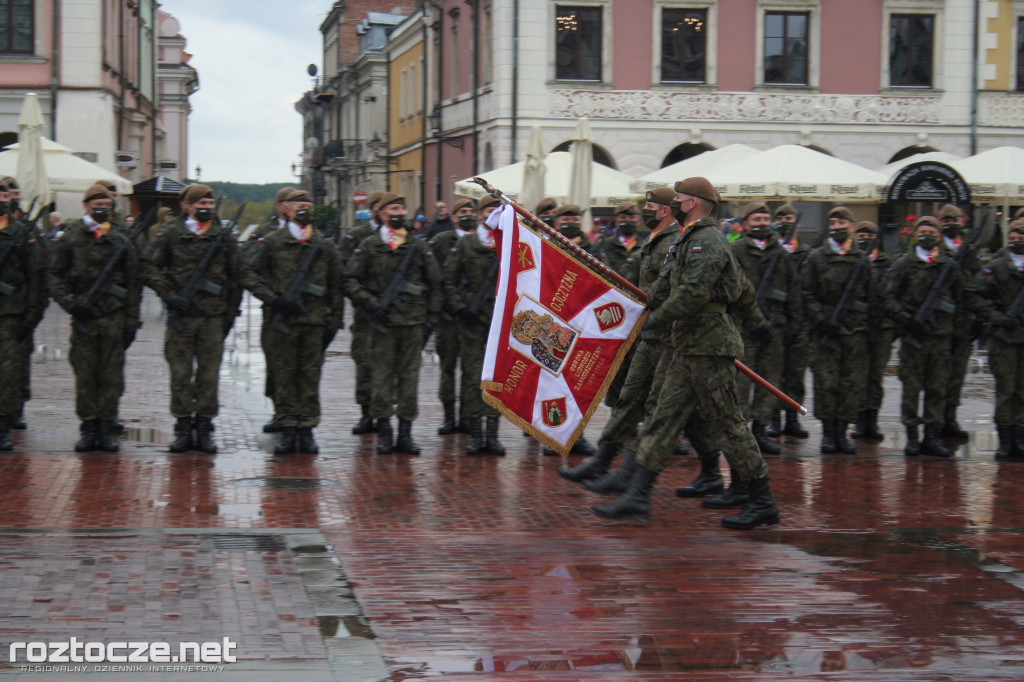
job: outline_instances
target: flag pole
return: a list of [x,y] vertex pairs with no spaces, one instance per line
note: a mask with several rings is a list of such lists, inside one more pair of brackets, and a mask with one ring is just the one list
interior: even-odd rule
[[516,212],[533,227],[557,242],[575,258],[613,282],[618,288],[623,290],[638,301],[646,305],[647,299],[646,293],[631,283],[601,261],[583,249],[532,213],[491,185],[481,177],[475,177],[472,181],[478,184],[491,196],[513,207]]
[[782,401],[789,407],[802,415],[806,415],[808,411],[805,407],[763,378],[738,359],[734,359],[734,363],[737,368],[755,382]]

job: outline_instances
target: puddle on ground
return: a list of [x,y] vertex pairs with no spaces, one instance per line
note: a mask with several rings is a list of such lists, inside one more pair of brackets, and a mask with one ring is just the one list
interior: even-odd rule
[[303,545],[303,546],[292,547],[292,552],[296,554],[323,554],[329,552],[329,548],[325,545]]
[[135,427],[125,427],[123,439],[136,442],[161,445],[168,444],[174,439],[172,434],[158,429]]
[[325,638],[352,637],[360,637],[366,639],[375,639],[373,632],[363,618],[359,616],[321,616],[317,618],[321,636]]

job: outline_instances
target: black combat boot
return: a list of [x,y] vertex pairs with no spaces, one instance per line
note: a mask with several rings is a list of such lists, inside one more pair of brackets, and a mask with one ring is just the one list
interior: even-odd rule
[[355,435],[361,435],[373,433],[375,429],[373,420],[370,416],[369,405],[361,405],[361,417],[355,426],[352,428],[351,433]]
[[781,416],[781,412],[778,410],[773,410],[771,419],[769,424],[766,428],[766,433],[769,437],[776,438],[780,437],[782,433]]
[[1013,426],[1013,455],[1016,457],[1024,457],[1024,427],[1020,426]]
[[857,419],[851,432],[850,433],[850,438],[857,439],[867,438],[866,432],[867,430],[867,423],[868,417],[867,410],[860,410],[857,415]]
[[194,447],[192,430],[193,426],[191,417],[181,417],[175,422],[174,430],[176,437],[169,446],[169,451],[173,453],[180,453],[188,451]]
[[484,441],[482,419],[478,418],[470,418],[466,417],[464,421],[469,429],[469,434],[470,438],[466,448],[466,454],[475,455],[482,453],[484,449]]
[[499,418],[495,416],[490,416],[486,418],[486,433],[484,446],[484,450],[490,454],[501,455],[505,455],[505,448],[498,439]]
[[741,480],[737,472],[730,468],[730,474],[731,478],[729,487],[725,489],[718,494],[710,497],[705,497],[702,502],[702,506],[706,508],[717,509],[737,508],[746,504],[750,498],[748,485]]
[[995,453],[995,459],[1000,460],[1008,459],[1014,456],[1015,446],[1015,427],[1010,426],[996,425],[999,441],[999,445]]
[[302,427],[297,429],[298,443],[298,452],[306,454],[318,454],[319,450],[318,445],[314,437],[312,427]]
[[837,450],[837,446],[834,431],[834,421],[826,419],[822,421],[822,428],[823,432],[820,450],[823,453],[835,453]]
[[845,454],[855,454],[856,448],[854,444],[846,437],[846,433],[848,426],[847,422],[835,421],[833,429],[833,434],[835,441],[837,452]]
[[274,449],[274,455],[289,455],[295,452],[297,444],[297,429],[294,427],[282,427],[280,439]]
[[582,487],[589,491],[602,494],[620,493],[626,490],[637,466],[634,452],[628,451],[624,459],[616,469],[599,478],[585,479],[581,482]]
[[98,428],[98,420],[90,420],[88,421],[83,421],[80,426],[80,431],[81,437],[74,446],[75,452],[86,452],[94,450],[96,445],[96,436]]
[[961,428],[956,419],[957,405],[946,405],[944,412],[944,423],[940,435],[944,437],[965,440],[969,438],[968,432]]
[[454,401],[447,401],[443,403],[444,415],[444,420],[437,430],[438,435],[451,435],[458,432],[455,415],[455,405]]
[[24,417],[24,408],[22,405],[14,416],[10,418],[9,428],[15,430],[24,430],[28,427]]
[[456,421],[458,432],[466,434],[471,434],[471,419],[464,414],[464,406],[460,403],[458,412],[459,416]]
[[920,448],[921,455],[937,457],[950,457],[952,452],[943,445],[941,438],[942,429],[937,425],[925,425],[924,430],[924,438],[921,443]]
[[271,418],[268,422],[263,425],[262,430],[263,433],[280,433],[283,427],[279,424],[275,418]]
[[768,477],[764,477],[751,480],[749,487],[750,491],[750,500],[738,515],[722,517],[722,525],[727,528],[741,530],[749,530],[762,526],[778,524],[780,520],[779,510],[771,494]]
[[801,425],[798,420],[798,413],[794,410],[786,410],[786,422],[784,430],[784,434],[791,437],[800,438],[807,438],[809,434]]
[[389,418],[382,418],[377,420],[376,429],[378,437],[377,454],[391,454],[394,452],[393,431]]
[[595,455],[586,459],[581,463],[574,467],[559,466],[558,473],[563,479],[574,482],[578,482],[590,479],[596,479],[605,475],[608,471],[609,465],[618,452],[618,448],[608,442],[600,442]]
[[779,454],[781,450],[780,446],[769,438],[764,425],[757,422],[753,422],[752,427],[752,433],[757,443],[760,452],[764,454]]
[[659,473],[640,466],[637,466],[630,480],[628,487],[622,495],[610,503],[592,506],[591,509],[594,514],[606,518],[632,518],[642,521],[648,521],[650,508],[649,497],[652,486]]
[[[582,455],[590,457],[596,455],[596,448],[591,444],[581,435],[573,444],[569,452],[570,455]],[[546,456],[557,456],[558,454],[555,450],[545,445],[542,452]]]
[[125,425],[120,419],[116,419],[110,423],[113,430],[120,433],[125,431]]
[[115,452],[119,451],[119,443],[116,437],[112,421],[100,420],[98,422],[95,440],[95,445],[96,449],[106,452]]
[[915,426],[906,426],[906,443],[904,451],[906,456],[918,456],[921,452],[921,444],[918,435],[918,428]]
[[679,456],[684,456],[689,454],[689,449],[685,442],[684,442],[682,438],[678,438],[674,446],[673,454]]
[[402,454],[419,455],[421,450],[414,441],[411,434],[412,425],[412,421],[399,418],[398,436],[395,445],[395,451]]
[[211,419],[207,417],[196,416],[195,423],[195,448],[200,451],[207,454],[215,454],[217,451],[217,447],[212,437],[213,428],[213,424]]
[[867,417],[865,425],[866,438],[872,440],[880,440],[884,439],[884,435],[880,430],[878,424],[878,417],[879,411],[876,409],[867,410]]
[[701,469],[699,474],[690,484],[676,488],[675,492],[677,496],[686,498],[703,497],[721,492],[724,488],[724,482],[719,466],[718,455],[713,458],[701,459]]
[[0,451],[5,452],[13,450],[13,444],[10,437],[10,425],[9,427],[10,418],[5,416],[0,416]]

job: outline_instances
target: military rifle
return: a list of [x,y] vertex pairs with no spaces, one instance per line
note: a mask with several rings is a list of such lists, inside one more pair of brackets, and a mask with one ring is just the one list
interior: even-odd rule
[[[1011,320],[1019,325],[1023,322],[1022,317],[1022,313],[1024,313],[1024,287],[1023,285],[1005,315],[1006,320]],[[1012,344],[1013,340],[1009,332],[1011,331],[1005,327],[1000,327],[994,334],[1008,344]]]
[[[840,298],[830,317],[830,326],[838,330],[851,310],[854,309],[863,312],[867,312],[867,303],[854,300],[856,287],[864,270],[867,266],[877,238],[873,238],[869,244],[864,254],[855,266]],[[821,341],[823,345],[831,350],[838,350],[839,346],[835,339],[830,336],[824,335]]]
[[[220,250],[223,235],[217,235],[212,244],[206,248],[199,262],[182,289],[176,295],[188,301],[188,310],[194,309],[198,312],[203,312],[198,300],[199,292],[204,291],[217,297],[223,292],[223,287],[207,280],[205,274],[210,265]],[[184,327],[179,318],[180,312],[170,309],[168,313],[167,324],[177,331],[184,331]]]
[[[375,308],[387,312],[392,306],[401,312],[405,312],[403,299],[406,293],[417,295],[422,293],[423,287],[406,282],[405,275],[414,254],[419,251],[418,244],[406,242],[409,247],[392,276],[386,289],[378,298]],[[381,333],[386,333],[387,327],[369,313],[370,327]]]
[[788,293],[774,288],[773,279],[779,263],[783,255],[787,253],[784,248],[780,245],[777,251],[770,259],[763,275],[755,292],[755,300],[765,318],[770,322],[771,312],[768,303],[773,299],[784,303],[788,298]]
[[[313,264],[323,247],[320,240],[311,246],[283,297],[286,300],[291,302],[299,312],[305,313],[308,309],[302,301],[302,293],[309,293],[318,297],[324,296],[326,292],[325,288],[310,281],[309,276]],[[291,334],[290,330],[284,322],[285,314],[276,311],[271,320],[271,326],[284,334]]]
[[807,250],[797,256],[794,261],[795,272],[799,274],[808,257],[812,251],[818,248],[823,244],[828,233],[827,226],[820,229],[814,241]]
[[[41,210],[34,218],[24,221],[21,230],[15,234],[13,239],[0,251],[0,272],[2,272],[4,266],[24,237],[32,234],[35,225],[42,212]],[[0,280],[0,295],[8,296],[13,295],[16,289],[14,286]],[[34,198],[26,215],[30,215],[35,205],[37,199]]]
[[[106,313],[101,297],[107,293],[123,299],[127,293],[126,289],[110,281],[111,276],[127,250],[134,247],[134,242],[144,230],[146,225],[156,212],[156,204],[145,213],[139,213],[125,241],[117,245],[111,253],[99,274],[95,279],[85,295],[74,304],[74,308],[83,309],[98,308],[101,313]],[[72,312],[72,326],[81,333],[87,333],[88,328],[83,319]]]
[[[493,259],[481,283],[466,309],[479,319],[479,314],[489,291],[493,293],[499,264],[499,260],[495,254]],[[468,339],[476,339],[476,331],[469,326],[464,324],[460,321],[458,329],[461,334]]]

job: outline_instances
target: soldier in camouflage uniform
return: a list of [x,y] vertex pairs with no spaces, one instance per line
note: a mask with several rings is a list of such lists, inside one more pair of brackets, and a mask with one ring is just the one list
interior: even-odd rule
[[[942,416],[948,379],[950,338],[956,329],[963,324],[966,313],[964,302],[964,281],[961,271],[953,266],[939,291],[939,301],[930,323],[919,321],[915,316],[933,288],[943,268],[952,261],[951,255],[940,246],[940,229],[937,221],[929,215],[917,219],[915,227],[915,247],[896,261],[891,270],[886,294],[888,307],[895,322],[905,332],[900,348],[900,378],[904,388],[901,403],[902,420],[907,430],[906,455],[913,456],[920,454],[947,457],[952,453],[941,443]],[[924,393],[924,409],[923,420],[919,413],[920,394]],[[917,426],[924,423],[924,439],[919,441]]]
[[[706,178],[690,178],[676,184],[676,198],[687,219],[662,268],[650,305],[654,309],[644,328],[657,329],[671,325],[670,359],[655,410],[641,434],[636,456],[637,465],[628,490],[613,502],[591,508],[595,514],[609,518],[631,517],[646,518],[649,513],[649,495],[655,479],[666,464],[680,423],[686,423],[698,409],[707,421],[708,434],[723,447],[732,466],[748,484],[750,500],[739,514],[722,519],[723,526],[740,530],[779,523],[779,512],[770,492],[766,464],[742,416],[736,389],[734,359],[742,354],[742,344],[727,307],[753,292],[713,215],[717,208],[718,194]],[[762,319],[757,334],[771,334],[770,326]]]
[[574,204],[564,204],[555,209],[553,216],[553,227],[576,245],[588,252],[593,249],[582,228],[582,220],[583,212],[581,208]]
[[[811,329],[812,358],[811,363],[814,376],[814,403],[815,417],[822,421],[823,434],[821,452],[854,454],[855,446],[845,437],[848,424],[856,418],[866,386],[868,367],[868,312],[872,294],[871,271],[864,270],[853,286],[853,302],[844,319],[837,324],[832,321],[833,311],[838,305],[856,267],[863,255],[853,238],[853,214],[847,207],[836,207],[828,212],[829,238],[821,247],[812,250],[801,273],[802,278],[804,311]],[[828,343],[836,343],[838,350],[827,347]]]
[[29,360],[23,348],[43,314],[46,304],[44,248],[36,236],[21,223],[10,215],[10,198],[7,186],[0,183],[0,253],[3,260],[0,266],[0,452],[14,449],[9,433],[13,422],[23,408],[23,379],[26,372],[22,365]]
[[869,364],[867,380],[867,388],[855,427],[851,433],[851,437],[878,440],[884,438],[878,426],[878,418],[884,395],[883,381],[888,365],[895,336],[895,324],[888,314],[883,301],[887,275],[893,260],[880,247],[877,224],[869,221],[857,222],[855,240],[862,251],[870,246],[872,250],[869,258],[873,292],[873,299],[870,304]]
[[115,231],[120,231],[126,234],[131,231],[131,227],[127,222],[125,214],[118,209],[118,192],[116,183],[108,179],[99,179],[95,184],[105,187],[112,200],[112,205],[111,222]]
[[[213,420],[219,412],[218,387],[224,340],[240,310],[241,290],[241,267],[236,238],[214,216],[215,204],[213,190],[205,184],[190,185],[182,202],[183,214],[166,225],[147,250],[143,265],[145,283],[166,302],[168,318],[165,332],[164,353],[170,372],[171,412],[175,419],[176,438],[169,446],[169,451],[178,453],[196,449],[208,454],[216,453],[217,449],[212,437]],[[183,290],[194,275],[202,278],[201,286],[194,296],[184,295]],[[198,273],[200,262],[211,257],[202,273]]]
[[[459,413],[462,417],[461,421],[456,419],[455,399],[456,401],[455,380],[456,367],[459,363],[462,352],[461,336],[454,321],[454,310],[450,308],[449,302],[445,299],[441,312],[442,323],[436,331],[435,342],[436,351],[440,359],[440,374],[438,395],[444,410],[444,419],[437,431],[439,435],[449,435],[457,433],[465,421],[465,405]],[[453,229],[442,232],[428,241],[443,277],[445,262],[450,254],[454,254],[457,241],[475,231],[479,223],[474,202],[470,199],[460,198],[453,203],[451,215],[455,225]],[[463,376],[465,376],[465,366],[463,360]]]
[[[246,242],[240,245],[239,250],[243,261],[249,262],[254,257],[257,245],[265,238],[287,224],[287,219],[285,215],[285,203],[288,196],[296,189],[289,187],[284,187],[275,194],[275,213],[251,232]],[[270,352],[268,328],[270,316],[270,310],[264,305],[261,326],[261,347],[265,356],[265,363],[266,373],[264,395],[273,401],[275,380],[270,359]],[[282,427],[272,419],[261,428],[264,433],[275,433],[280,432]]]
[[556,200],[550,197],[546,197],[538,203],[534,210],[534,214],[544,222],[550,226],[554,227],[554,214],[558,206]]
[[[495,291],[499,263],[495,248],[496,240],[494,232],[484,223],[501,202],[487,195],[480,202],[475,216],[479,222],[474,231],[458,239],[445,263],[442,279],[445,296],[449,309],[453,311],[458,338],[453,341],[461,346],[462,370],[460,395],[462,414],[466,417],[469,428],[470,440],[466,449],[467,454],[474,455],[484,452],[497,455],[505,455],[505,449],[498,439],[499,412],[484,402],[480,382],[490,323],[494,311]],[[486,437],[480,421],[486,417]],[[469,226],[460,220],[460,226]]]
[[[781,388],[783,392],[802,405],[805,398],[805,377],[810,350],[809,345],[809,330],[804,312],[802,286],[796,290],[797,304],[800,314],[800,321],[794,331],[783,338],[784,352],[784,363]],[[800,215],[790,204],[785,204],[775,209],[774,218],[780,242],[790,255],[795,276],[799,279],[801,271],[810,250],[809,246],[799,240]],[[808,438],[808,433],[799,422],[797,410],[787,408],[785,411],[786,417],[785,425],[783,429],[780,412],[776,410],[766,431],[769,436],[777,437],[783,434],[795,438]]]
[[[963,325],[953,330],[951,337],[951,344],[945,403],[943,415],[942,435],[950,438],[967,439],[969,434],[957,424],[956,413],[961,400],[961,394],[975,340],[981,336],[983,331],[982,323],[971,310],[965,310]],[[942,236],[941,245],[954,259],[962,244],[967,218],[956,206],[946,205],[939,211],[939,220],[942,225]],[[981,269],[977,245],[971,245],[962,266],[962,274],[965,282],[971,283]]]
[[[732,249],[746,276],[759,293],[764,288],[763,299],[758,302],[773,328],[773,340],[766,344],[745,342],[743,363],[774,385],[781,383],[784,366],[784,350],[783,339],[795,335],[801,327],[802,319],[799,307],[799,283],[788,254],[771,231],[771,215],[766,203],[754,202],[745,206],[740,215],[744,229],[744,238],[732,242]],[[762,453],[780,454],[780,446],[768,437],[765,429],[778,407],[778,399],[743,375],[737,381],[741,403],[744,407],[745,416],[752,420],[752,432]],[[770,283],[764,280],[773,265],[773,271]]]
[[[1024,238],[1024,220],[1016,219],[1008,225],[1007,254],[990,261],[974,279],[968,292],[969,308],[977,313],[978,319],[989,324],[988,357],[996,388],[994,419],[999,439],[999,445],[994,457],[1000,460],[1012,457],[1024,457],[1024,323],[1019,314],[1020,303],[1012,310],[1016,301],[1024,301]],[[1017,312],[1018,316],[1011,316],[1010,312]]]
[[[350,355],[355,366],[355,399],[361,410],[361,417],[351,431],[355,435],[372,434],[375,430],[374,421],[370,414],[372,395],[372,364],[373,350],[370,344],[369,326],[363,311],[355,307],[350,330]],[[346,271],[354,253],[363,240],[374,234],[380,227],[375,221],[377,202],[386,193],[378,189],[370,195],[367,202],[371,215],[369,224],[358,226],[346,232],[339,246],[339,250],[343,271]]]
[[[53,298],[73,319],[68,358],[75,374],[76,396],[76,411],[81,421],[81,437],[74,449],[80,452],[93,450],[118,451],[119,445],[113,434],[119,401],[124,389],[124,356],[140,326],[141,276],[136,250],[129,244],[126,234],[112,230],[111,220],[112,200],[104,187],[96,185],[84,194],[85,215],[82,220],[70,221],[67,229],[54,246],[47,276],[49,290]],[[82,301],[115,251],[125,246],[108,280],[111,285],[94,306]]]
[[[348,294],[355,306],[363,310],[370,325],[369,346],[372,350],[372,383],[371,416],[377,421],[378,453],[420,454],[411,436],[412,423],[418,415],[417,391],[423,341],[436,324],[441,302],[440,277],[435,258],[424,240],[408,234],[405,199],[389,192],[379,199],[375,218],[381,226],[377,232],[364,240],[353,253],[345,275]],[[400,285],[396,292],[405,309],[402,313],[392,303],[379,300],[393,282]],[[402,283],[394,277],[407,253],[410,259]],[[397,411],[399,425],[398,436],[394,441],[390,418]]]
[[[320,422],[321,409],[319,391],[324,354],[340,327],[342,319],[343,284],[340,258],[335,247],[312,227],[312,199],[306,191],[294,190],[285,200],[286,226],[269,234],[255,247],[252,260],[244,263],[244,282],[247,289],[265,304],[269,319],[267,337],[273,350],[267,354],[276,378],[274,400],[275,422],[281,426],[281,438],[275,447],[275,454],[286,455],[298,452],[312,454],[320,452],[312,431]],[[296,299],[286,296],[306,263],[305,286]]]

